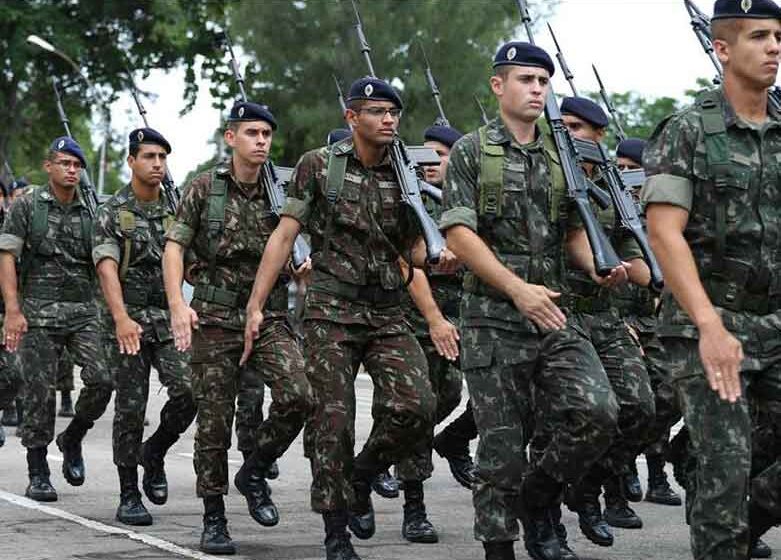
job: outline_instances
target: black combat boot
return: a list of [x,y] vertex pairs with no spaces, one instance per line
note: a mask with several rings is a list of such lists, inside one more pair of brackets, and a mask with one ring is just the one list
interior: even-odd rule
[[168,494],[168,487],[164,464],[164,458],[169,448],[178,440],[179,436],[169,432],[161,426],[143,444],[141,450],[141,464],[144,470],[142,485],[146,496],[154,505],[162,505],[167,502]]
[[622,484],[623,475],[614,475],[604,481],[604,490],[605,506],[604,517],[608,524],[614,527],[633,529],[637,529],[642,528],[643,524],[641,519],[633,509],[628,505],[628,501],[622,493],[625,490]]
[[27,458],[29,478],[29,484],[26,489],[25,496],[33,500],[41,502],[52,502],[57,501],[58,497],[56,491],[51,484],[50,479],[50,472],[46,458],[47,452],[47,447],[27,448]]
[[778,520],[766,510],[760,506],[752,499],[749,506],[750,554],[752,558],[756,557],[760,558],[769,556],[754,556],[755,551],[761,554],[768,554],[758,546],[761,542],[769,551],[769,547],[759,538],[769,530],[778,524]]
[[246,458],[242,466],[234,477],[234,484],[239,491],[246,499],[249,513],[256,522],[264,526],[269,527],[277,525],[279,521],[279,515],[278,510],[271,498],[271,488],[261,474],[267,472],[266,464],[256,458],[255,453]]
[[554,525],[554,529],[558,540],[561,554],[561,560],[579,560],[578,556],[575,553],[570,547],[567,540],[567,529],[561,521],[562,512],[560,503],[550,508],[551,516]]
[[75,416],[71,421],[66,430],[57,436],[56,443],[63,456],[63,462],[62,469],[63,475],[67,482],[73,486],[79,486],[83,484],[85,479],[85,467],[82,455],[82,440],[87,431],[92,427],[93,423],[88,423]]
[[385,498],[392,499],[399,497],[399,482],[387,469],[374,478],[372,482],[372,489],[379,495]]
[[404,516],[402,526],[402,534],[403,538],[410,542],[417,543],[434,543],[438,542],[438,536],[436,530],[427,518],[426,508],[424,502],[424,496],[423,485],[421,481],[414,480],[412,481],[404,481],[404,493],[405,497],[404,512]]
[[452,475],[456,481],[467,489],[471,489],[475,478],[475,467],[470,454],[469,447],[469,440],[458,436],[451,428],[452,424],[433,438],[433,448],[439,455],[447,460]]
[[772,558],[772,550],[769,545],[760,538],[755,541],[752,545],[750,552],[750,558]]
[[623,489],[624,495],[629,502],[640,502],[643,498],[643,490],[639,478],[635,461],[632,461],[629,466],[631,472],[623,476],[623,483],[624,487]]
[[141,501],[141,495],[138,488],[137,471],[137,467],[118,467],[118,472],[120,484],[120,502],[116,514],[116,519],[124,524],[136,526],[146,526],[153,524],[153,519]]
[[2,425],[12,427],[19,425],[18,409],[19,399],[13,399],[6,409],[4,409],[2,419]]
[[551,513],[551,507],[557,503],[561,488],[560,484],[542,471],[537,470],[526,476],[522,484],[520,511],[522,518],[524,530],[524,543],[528,554],[534,560],[561,560],[561,549]]
[[497,542],[483,542],[483,545],[485,553],[485,560],[515,560],[514,545],[514,541],[501,541]]
[[374,511],[371,496],[371,487],[368,481],[362,480],[353,480],[354,497],[355,497],[352,509],[348,513],[348,524],[351,531],[357,538],[364,540],[371,538],[374,534],[376,529]]
[[230,555],[235,554],[236,550],[235,546],[228,532],[223,499],[222,495],[205,497],[204,500],[203,530],[200,545],[200,550],[209,554],[222,555]]
[[347,512],[343,511],[330,511],[323,513],[326,537],[324,542],[326,550],[326,560],[361,560],[353,548],[351,542],[350,536],[346,529],[348,520]]
[[[599,502],[599,491],[601,484],[595,482],[596,478],[591,473],[568,491],[567,506],[578,515],[580,528],[583,534],[592,542],[600,546],[608,547],[613,545],[614,539],[612,531],[602,514],[601,506]],[[593,490],[595,483],[597,490]]]
[[70,418],[74,416],[74,411],[70,391],[61,391],[61,395],[60,408],[58,412],[58,417],[63,417]]
[[5,431],[1,423],[0,425],[0,447],[4,446],[6,440],[6,436]]
[[670,487],[664,468],[665,462],[663,456],[659,455],[650,456],[646,454],[648,469],[648,489],[645,498],[646,501],[663,505],[680,506],[682,503],[681,497]]

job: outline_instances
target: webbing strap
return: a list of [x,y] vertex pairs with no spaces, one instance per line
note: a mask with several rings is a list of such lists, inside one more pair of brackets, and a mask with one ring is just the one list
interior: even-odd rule
[[211,186],[209,195],[207,216],[208,222],[208,273],[211,284],[216,284],[216,275],[217,253],[220,239],[224,229],[224,217],[227,198],[227,181],[224,177],[220,177],[215,170],[212,174]]
[[41,198],[41,193],[47,188],[45,184],[34,189],[30,236],[30,249],[29,253],[23,256],[22,261],[20,275],[23,286],[33,260],[45,238],[48,228],[48,222],[49,204]]
[[124,236],[124,250],[121,261],[119,272],[120,281],[124,281],[126,277],[131,259],[132,247],[132,240],[130,237],[136,226],[134,214],[127,210],[120,210],[118,215],[119,219],[119,227]]
[[479,188],[480,192],[479,209],[479,215],[493,215],[498,217],[502,215],[503,183],[503,171],[504,149],[502,145],[489,144],[486,136],[487,126],[478,128],[480,147],[480,167]]
[[335,204],[339,197],[344,183],[348,158],[346,153],[336,153],[336,150],[332,149],[329,155],[326,182],[326,198],[328,202],[328,211],[324,233],[322,255],[323,262],[327,263],[329,258],[330,243],[333,229],[333,220],[335,212]]

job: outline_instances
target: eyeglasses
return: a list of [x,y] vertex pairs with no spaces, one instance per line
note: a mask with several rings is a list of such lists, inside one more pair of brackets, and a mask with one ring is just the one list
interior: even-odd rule
[[65,170],[72,168],[76,170],[80,170],[84,167],[80,161],[72,160],[58,160],[53,162],[55,164],[59,166]]
[[392,118],[396,119],[400,118],[402,114],[402,110],[398,108],[368,107],[362,108],[357,112],[364,112],[375,118],[384,118],[385,114],[389,114]]

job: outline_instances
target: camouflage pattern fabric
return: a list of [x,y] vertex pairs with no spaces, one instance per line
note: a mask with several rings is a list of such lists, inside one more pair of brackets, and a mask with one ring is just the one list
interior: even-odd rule
[[[120,467],[135,467],[139,464],[151,370],[154,365],[161,383],[167,390],[169,398],[160,413],[160,427],[170,435],[182,434],[195,418],[195,407],[190,382],[189,355],[177,352],[170,328],[170,317],[164,295],[162,272],[162,256],[165,228],[170,222],[166,201],[143,202],[136,199],[131,186],[125,186],[99,208],[93,237],[93,259],[96,265],[105,258],[110,258],[119,265],[127,259],[128,265],[125,275],[120,280],[125,296],[125,307],[130,317],[143,328],[140,353],[133,355],[120,355],[115,333],[115,324],[107,309],[103,314],[102,336],[107,356],[116,384],[115,408],[112,438],[115,464]],[[132,224],[124,224],[120,212],[126,218],[132,214]],[[129,247],[131,255],[124,254]]]
[[[562,484],[576,481],[609,447],[615,428],[619,408],[602,365],[577,318],[571,315],[566,330],[544,334],[517,310],[511,301],[467,272],[464,284],[465,293],[461,304],[462,336],[462,367],[465,375],[480,437],[477,458],[477,481],[473,490],[476,538],[491,542],[517,539],[519,513],[517,504],[525,462],[524,451],[529,439],[528,424],[533,410],[532,383],[550,406],[553,436],[535,467]],[[444,188],[443,213],[439,226],[444,230],[460,224],[476,232],[504,265],[526,281],[560,291],[565,288],[563,243],[569,214],[563,191],[552,187],[551,165],[542,134],[531,144],[519,146],[498,118],[483,128],[487,146],[503,148],[502,191],[496,212],[489,211],[481,179],[481,146],[479,132],[469,133],[453,146]]]
[[781,323],[779,308],[781,216],[776,212],[781,202],[778,177],[781,148],[781,119],[773,111],[764,125],[754,125],[739,119],[719,89],[715,94],[726,129],[728,165],[718,187],[703,133],[703,119],[707,117],[701,101],[662,122],[653,135],[643,157],[648,178],[642,194],[645,204],[672,204],[690,211],[684,235],[692,251],[704,287],[722,317],[725,327],[742,342],[745,356],[741,372],[748,389],[746,396],[733,405],[723,401],[709,388],[699,356],[696,327],[669,294],[663,297],[659,329],[668,355],[697,463],[696,487],[690,513],[692,552],[695,559],[734,559],[747,557],[748,498],[781,521],[779,459],[777,454],[766,469],[752,477],[752,433],[751,408],[758,405],[764,410],[776,442],[780,439],[779,422],[781,415],[781,371],[778,366],[780,348],[777,332]]
[[[22,386],[22,381],[21,370],[17,354],[6,351],[4,344],[0,348],[0,412],[8,407],[18,395]],[[0,326],[2,326],[2,315],[0,315]]]
[[74,363],[66,350],[60,357],[58,364],[58,372],[56,386],[56,390],[59,392],[72,392],[74,389]]
[[255,439],[255,430],[263,423],[263,404],[265,396],[265,385],[256,383],[252,378],[259,375],[245,367],[241,372],[242,377],[236,401],[235,428],[237,439],[237,449],[244,453],[254,451]]

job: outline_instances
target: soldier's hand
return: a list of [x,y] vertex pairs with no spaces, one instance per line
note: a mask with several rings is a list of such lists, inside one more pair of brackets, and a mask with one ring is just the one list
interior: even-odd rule
[[21,312],[7,312],[4,321],[3,330],[4,342],[7,350],[14,353],[18,348],[23,334],[27,332],[28,327],[26,319]]
[[136,355],[140,350],[140,338],[144,329],[127,315],[116,322],[116,337],[118,342],[120,354]]
[[171,309],[171,325],[174,336],[175,347],[181,352],[185,352],[190,348],[192,340],[192,330],[198,328],[198,318],[197,314],[193,309],[186,305],[182,305]]
[[458,358],[459,352],[458,342],[460,339],[457,328],[444,317],[433,322],[429,326],[429,335],[439,355],[444,357],[450,361],[454,361]]
[[252,310],[248,310],[245,328],[244,349],[239,363],[241,367],[247,362],[251,354],[254,342],[259,336],[260,332],[260,328],[263,322],[264,318],[262,311],[258,308]]
[[312,269],[312,263],[311,258],[307,258],[305,262],[299,267],[295,268],[293,264],[292,259],[289,261],[289,265],[290,271],[297,283],[304,282],[308,282]]
[[740,367],[744,357],[740,341],[731,334],[718,319],[700,326],[699,331],[699,347],[700,355],[705,371],[711,389],[719,393],[720,398],[731,403],[736,402],[741,395]]
[[554,301],[562,295],[549,289],[544,286],[532,284],[520,281],[512,296],[513,302],[518,310],[543,330],[560,330],[566,326],[566,317]]
[[437,264],[432,266],[430,270],[443,274],[453,274],[457,272],[461,265],[459,259],[449,249],[445,248],[440,254],[439,260]]
[[623,262],[617,267],[613,268],[608,276],[602,277],[593,272],[592,277],[596,283],[605,288],[615,288],[623,285],[627,283],[629,279],[628,270],[632,267],[631,263],[621,261]]

